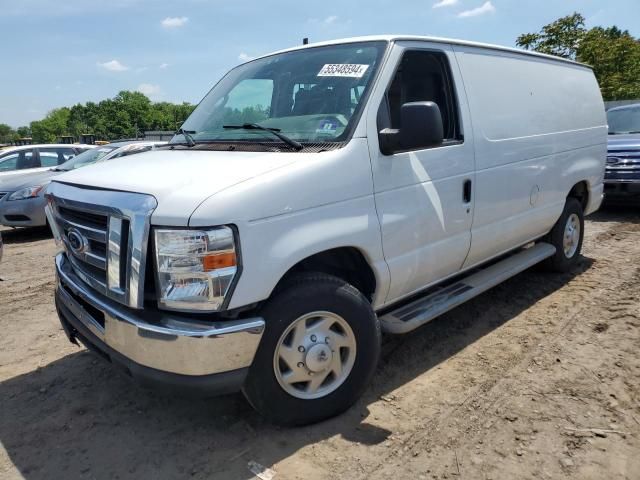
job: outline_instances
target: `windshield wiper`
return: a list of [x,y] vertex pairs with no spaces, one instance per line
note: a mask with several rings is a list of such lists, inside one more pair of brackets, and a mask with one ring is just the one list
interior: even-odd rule
[[[175,134],[183,135],[186,141],[185,144],[190,147],[192,147],[196,145],[195,141],[191,135],[197,133],[194,131],[184,130],[182,127],[175,132]],[[182,143],[175,143],[171,144],[171,143],[168,145],[177,145]]]
[[235,129],[256,130],[268,132],[272,134],[293,148],[298,151],[304,148],[302,144],[296,141],[281,133],[279,128],[273,128],[265,127],[256,123],[245,123],[241,125],[223,125],[223,129]]

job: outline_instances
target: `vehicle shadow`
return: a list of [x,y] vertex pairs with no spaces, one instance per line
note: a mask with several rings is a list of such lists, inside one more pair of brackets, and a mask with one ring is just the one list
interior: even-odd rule
[[[344,415],[315,425],[301,428],[281,428],[268,424],[257,415],[239,394],[211,399],[182,398],[142,389],[86,351],[67,356],[38,369],[0,383],[0,440],[12,462],[26,480],[42,480],[54,478],[221,478],[244,479],[254,478],[247,468],[248,459],[270,467],[309,445],[336,436],[366,445],[380,444],[393,432],[373,425],[369,419],[369,406],[383,396],[439,365],[463,349],[512,319],[535,303],[559,289],[573,278],[590,268],[594,261],[583,257],[578,267],[571,273],[554,275],[529,270],[448,313],[409,335],[385,337],[381,361],[372,383],[362,399]],[[295,477],[305,477],[304,472],[289,472]]]
[[605,202],[599,210],[587,217],[587,220],[600,223],[603,222],[625,222],[635,224],[640,224],[640,205],[630,205],[610,203]]
[[5,244],[21,244],[44,239],[53,238],[52,234],[49,228],[45,226],[40,227],[21,227],[14,229],[4,229],[0,230],[0,234],[2,235],[2,239]]

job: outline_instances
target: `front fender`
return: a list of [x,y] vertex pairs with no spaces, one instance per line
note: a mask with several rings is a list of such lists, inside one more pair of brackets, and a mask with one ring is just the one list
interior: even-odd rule
[[242,271],[228,308],[235,308],[267,299],[283,276],[297,263],[315,254],[331,249],[343,247],[353,247],[359,250],[371,267],[376,279],[377,288],[374,297],[374,307],[382,303],[386,297],[389,283],[389,275],[382,251],[379,226],[372,195],[360,198],[323,206],[293,214],[238,225],[241,240]]

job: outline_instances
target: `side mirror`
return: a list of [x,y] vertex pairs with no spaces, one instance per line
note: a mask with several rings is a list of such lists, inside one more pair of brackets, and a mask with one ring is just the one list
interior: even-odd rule
[[412,149],[422,147],[429,147],[441,144],[444,138],[442,119],[440,109],[436,103],[428,101],[423,101],[419,102],[412,102],[403,104],[401,108],[401,127],[399,132],[400,140],[400,144],[403,149]]
[[402,105],[400,115],[400,130],[388,129],[381,130],[379,134],[380,147],[383,154],[390,155],[397,151],[431,147],[442,144],[444,137],[442,119],[439,107],[436,103],[428,101],[406,103]]

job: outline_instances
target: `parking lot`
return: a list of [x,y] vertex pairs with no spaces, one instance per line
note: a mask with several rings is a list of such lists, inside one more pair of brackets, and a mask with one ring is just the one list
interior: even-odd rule
[[640,443],[640,210],[608,208],[588,218],[582,260],[577,270],[560,276],[529,270],[407,336],[384,338],[382,359],[371,387],[350,412],[315,426],[294,429],[276,428],[264,422],[239,395],[211,399],[183,398],[140,389],[95,356],[69,343],[60,327],[53,306],[55,244],[46,230],[1,230],[6,244],[0,275],[0,477],[4,479],[99,478],[255,478],[246,465],[252,460],[274,471],[277,479],[454,478],[638,478]]

